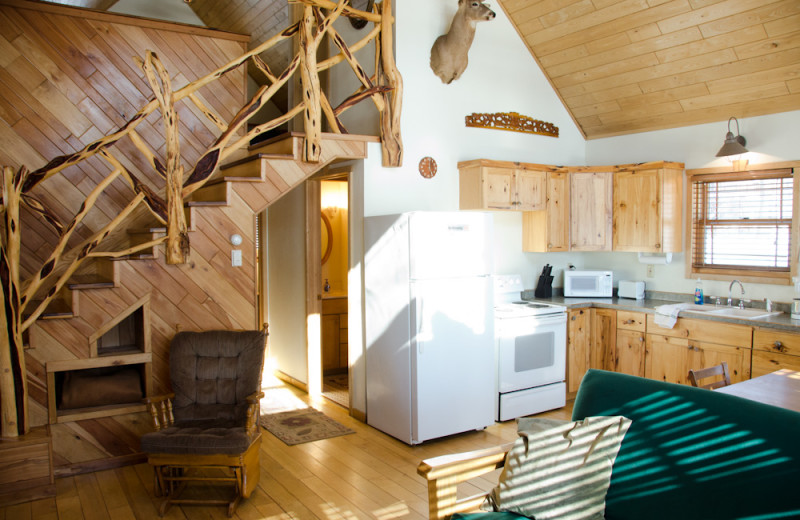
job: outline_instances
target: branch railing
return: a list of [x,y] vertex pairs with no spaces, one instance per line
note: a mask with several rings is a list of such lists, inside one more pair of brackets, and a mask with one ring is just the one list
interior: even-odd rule
[[[188,228],[183,208],[185,199],[206,184],[222,161],[260,135],[303,114],[304,139],[303,161],[319,162],[322,149],[322,119],[324,115],[334,133],[347,133],[338,116],[363,100],[371,99],[379,112],[384,167],[402,166],[402,142],[399,124],[402,105],[402,79],[392,55],[392,0],[384,0],[375,6],[375,13],[354,9],[344,0],[288,0],[303,6],[301,19],[253,49],[208,74],[175,90],[168,72],[154,51],[136,59],[155,96],[120,128],[71,154],[56,157],[37,170],[2,168],[2,250],[0,254],[0,295],[5,311],[0,326],[0,436],[14,437],[29,431],[23,335],[61,292],[70,277],[90,258],[119,258],[165,243],[167,264],[186,263],[189,252]],[[78,211],[66,225],[31,193],[36,186],[67,168],[96,156],[101,158],[110,166],[110,172],[89,194]],[[228,123],[200,100],[197,91],[250,61],[268,80]],[[25,206],[53,227],[58,237],[54,249],[37,272],[21,281],[21,234],[20,207]],[[219,135],[186,174],[181,159],[177,106],[178,102],[190,102],[221,131]],[[136,194],[122,211],[101,229],[67,251],[68,242],[105,189],[121,176]],[[166,227],[166,236],[122,250],[98,251],[99,245],[131,215],[142,204]],[[299,71],[302,99],[281,116],[241,133],[243,126]],[[346,61],[362,86],[335,108],[320,87],[319,73]],[[126,136],[148,164],[165,182],[164,196],[157,194],[125,167],[111,148]],[[155,110],[161,111],[166,147],[165,163],[150,149],[135,128]],[[282,73],[275,75],[259,55],[279,43],[298,36],[300,50]],[[364,19],[375,26],[365,37],[349,47],[332,25],[341,15]],[[374,40],[376,72],[371,77],[358,62],[353,54]],[[339,50],[338,54],[317,64],[317,51],[326,33]],[[43,293],[43,300],[34,300]]]

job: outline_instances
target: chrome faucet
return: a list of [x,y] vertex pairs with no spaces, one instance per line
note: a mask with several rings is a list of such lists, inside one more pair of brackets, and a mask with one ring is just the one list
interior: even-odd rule
[[739,308],[744,308],[744,299],[745,291],[742,284],[739,280],[733,280],[729,286],[729,293],[727,301],[728,308],[732,306],[732,289],[735,284],[739,284],[741,291],[741,295],[739,303]]

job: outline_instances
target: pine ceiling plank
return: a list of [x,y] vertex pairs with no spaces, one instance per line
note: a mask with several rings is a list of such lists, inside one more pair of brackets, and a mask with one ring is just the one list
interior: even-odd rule
[[615,101],[610,101],[605,103],[600,103],[574,108],[572,109],[573,115],[577,118],[593,115],[599,115],[614,112],[620,112],[621,110],[620,105]]
[[757,101],[774,97],[787,96],[789,92],[785,82],[774,82],[769,84],[761,84],[747,88],[740,88],[726,92],[716,92],[709,95],[681,100],[681,105],[685,111],[709,108],[720,105],[733,104],[738,102]]
[[532,2],[529,0],[508,0],[502,2],[505,9],[514,14],[515,18],[517,18],[521,21],[527,21],[548,15],[565,7],[583,1],[581,0],[544,0],[536,2]]
[[791,49],[786,51],[756,57],[745,60],[739,60],[671,75],[665,75],[649,80],[639,82],[643,91],[648,92],[685,85],[734,77],[766,71],[776,68],[800,63],[800,49]]
[[637,108],[648,105],[673,101],[679,101],[688,97],[697,97],[709,94],[709,89],[705,83],[699,83],[690,85],[638,95],[619,99],[619,104],[622,110],[627,110],[631,108]]
[[631,29],[626,32],[631,42],[637,42],[657,37],[662,34],[656,23],[649,23],[642,26]]
[[567,24],[562,24],[541,30],[533,34],[527,34],[527,40],[537,53],[545,56],[548,52],[538,52],[536,46],[569,36],[576,35],[583,38],[582,31],[611,22],[632,14],[647,10],[648,6],[645,0],[626,0],[615,6],[595,11],[572,20]]
[[789,89],[792,94],[800,94],[800,79],[790,81],[786,83]]
[[636,83],[630,84],[592,92],[567,98],[564,99],[568,107],[578,107],[594,103],[598,103],[618,99],[623,99],[642,95],[642,91]]
[[686,27],[697,26],[719,19],[761,7],[765,1],[769,3],[775,3],[768,0],[730,0],[720,3],[711,5],[669,18],[658,22],[659,27],[663,33],[667,33],[679,30]]
[[593,90],[600,85],[605,84],[610,80],[611,84],[623,84],[636,82],[630,75],[634,78],[642,74],[646,74],[657,67],[659,62],[654,53],[649,53],[644,55],[632,57],[600,66],[554,78],[553,83],[557,88],[562,89],[578,85],[591,85],[588,90]]
[[580,58],[590,55],[585,43],[579,45],[575,46],[539,59],[539,62],[547,71],[549,66],[557,65]]
[[793,64],[782,67],[774,68],[765,71],[759,72],[717,80],[707,81],[706,84],[710,93],[718,94],[737,90],[741,88],[748,88],[761,86],[777,81],[788,82],[800,78],[800,68]]
[[568,74],[582,71],[586,72],[594,68],[599,67],[623,60],[627,60],[639,56],[652,53],[659,58],[655,62],[663,61],[658,56],[658,51],[665,47],[671,47],[703,39],[696,27],[692,27],[687,29],[634,44],[629,44],[623,47],[592,55],[585,58],[581,58],[562,65],[556,65],[548,67],[548,72],[555,78]]
[[742,45],[738,45],[733,48],[740,60],[790,49],[800,46],[800,31],[786,35],[782,37],[772,38]]
[[780,19],[790,16],[800,14],[800,3],[796,0],[785,0],[777,4],[771,4],[760,8],[747,11],[736,15],[730,16],[711,22],[702,24],[699,26],[702,33],[707,38],[743,29],[753,25],[758,25]]
[[651,117],[667,114],[685,112],[679,101],[667,101],[669,102],[649,104],[645,106],[611,113],[598,114],[604,124],[609,124],[639,120],[645,120]]
[[[758,41],[766,37],[766,34],[762,26],[759,25],[747,28],[734,34],[725,34],[713,38],[705,39],[671,47],[655,52],[662,63],[667,63],[706,53],[720,51],[741,43],[746,43]],[[697,27],[691,27],[692,30],[699,31]]]
[[[634,10],[626,1],[624,5],[625,11],[617,17],[603,23],[584,28],[576,33],[570,29],[569,32],[539,43],[534,44],[530,36],[526,34],[526,42],[536,56],[542,57],[558,51],[564,48],[568,48],[581,43],[586,43],[591,51],[591,42],[616,34],[625,32],[631,29],[657,22],[661,19],[690,11],[690,7],[685,0],[673,0],[665,4],[655,7],[642,10]],[[607,10],[617,10],[615,6]]]
[[582,0],[538,18],[544,28],[548,28],[565,23],[568,23],[582,16],[595,12],[596,9],[591,0]]
[[800,15],[795,15],[791,16],[788,16],[784,18],[772,21],[764,24],[764,28],[769,36],[773,37],[796,31],[799,26],[800,28]]

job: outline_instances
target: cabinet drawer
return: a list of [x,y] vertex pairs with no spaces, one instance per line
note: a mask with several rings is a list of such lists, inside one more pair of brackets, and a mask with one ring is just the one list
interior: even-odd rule
[[753,338],[753,349],[756,350],[772,352],[790,355],[800,356],[800,334],[794,334],[781,331],[756,329]]
[[630,330],[642,332],[645,332],[646,328],[646,317],[645,313],[628,311],[617,311],[617,323],[616,325],[618,329]]
[[328,298],[322,300],[322,315],[341,314],[346,314],[348,311],[348,298]]
[[656,324],[654,315],[647,315],[647,333],[673,337],[677,337],[718,344],[750,348],[752,344],[753,328],[744,325],[693,319],[679,318],[672,329],[662,328]]
[[800,356],[797,356],[759,350],[754,350],[752,360],[752,377],[757,377],[771,373],[781,369],[788,369],[796,371],[800,371]]

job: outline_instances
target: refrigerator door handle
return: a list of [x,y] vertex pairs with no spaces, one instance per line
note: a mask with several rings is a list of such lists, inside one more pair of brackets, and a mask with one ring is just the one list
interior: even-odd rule
[[426,331],[425,321],[424,306],[424,299],[417,299],[417,310],[418,324],[417,338],[416,340],[418,348],[418,353],[422,355],[424,348],[424,339]]

